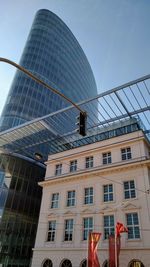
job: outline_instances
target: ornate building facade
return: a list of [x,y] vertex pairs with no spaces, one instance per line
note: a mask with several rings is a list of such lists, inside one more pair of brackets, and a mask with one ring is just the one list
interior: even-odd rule
[[[128,227],[128,233],[121,234],[120,266],[125,267],[149,267],[150,259],[150,198],[149,192],[150,184],[150,145],[147,139],[137,123],[126,122],[123,126],[109,130],[97,135],[93,139],[93,143],[48,156],[47,167],[45,180],[39,184],[43,189],[43,194],[40,214],[37,234],[32,263],[32,267],[54,267],[59,266],[64,267],[81,267],[86,266],[87,252],[88,231],[100,232],[102,234],[98,249],[98,255],[101,267],[108,266],[109,255],[108,250],[108,235],[114,234],[116,222],[119,221]],[[107,140],[104,139],[104,134],[107,134]]]

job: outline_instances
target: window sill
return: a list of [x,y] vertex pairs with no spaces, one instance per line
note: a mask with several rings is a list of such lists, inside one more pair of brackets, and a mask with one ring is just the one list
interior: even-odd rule
[[86,204],[81,205],[84,207],[90,206],[94,206],[96,204],[92,203],[88,203]]
[[136,238],[132,239],[126,239],[127,242],[141,242],[143,240],[140,238]]

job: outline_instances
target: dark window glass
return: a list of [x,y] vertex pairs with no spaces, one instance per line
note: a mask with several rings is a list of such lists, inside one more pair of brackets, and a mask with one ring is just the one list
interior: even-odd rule
[[102,157],[103,155],[103,164],[110,164],[112,161],[111,156],[111,152],[106,152],[108,153],[103,153]]
[[105,216],[104,217],[104,239],[107,239],[109,235],[114,235],[114,215],[107,215]]
[[113,185],[111,184],[107,185],[104,185],[103,187],[104,201],[104,202],[113,201]]
[[128,231],[128,239],[139,239],[140,237],[140,232],[139,225],[138,214],[136,213],[128,213],[130,214],[126,214],[127,223]]
[[93,204],[93,200],[94,194],[93,196],[94,191],[93,193],[93,187],[89,187],[91,188],[85,188],[84,191],[85,192],[84,199],[84,204]]
[[73,237],[73,219],[68,219],[66,220],[65,221],[65,228],[64,241],[72,241]]
[[92,168],[93,166],[93,156],[89,156],[91,157],[87,157],[86,160],[86,168]]
[[88,238],[88,236],[89,232],[93,231],[93,218],[91,217],[86,217],[88,218],[84,218],[83,221],[83,240],[87,240]]
[[132,158],[131,149],[130,147],[126,148],[121,149],[121,152],[122,160],[127,160]]
[[55,237],[56,227],[56,221],[55,220],[53,221],[49,221],[48,235],[47,240],[48,241],[53,242],[51,241],[55,241]]
[[124,182],[124,195],[125,199],[134,198],[136,197],[136,193],[135,188],[134,180],[130,180],[132,181],[128,181]]

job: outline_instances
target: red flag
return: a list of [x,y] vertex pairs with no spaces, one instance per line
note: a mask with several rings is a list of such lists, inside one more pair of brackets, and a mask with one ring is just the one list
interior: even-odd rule
[[98,244],[101,234],[102,233],[97,233],[91,232],[90,234],[89,232],[89,236],[88,251],[88,267],[100,267],[100,266],[97,254],[97,248]]
[[[120,237],[119,235],[116,239],[114,235],[110,235],[112,236],[109,236],[109,267],[115,267],[119,266],[119,261],[120,245]],[[116,258],[117,256],[117,259]],[[117,261],[117,264],[116,262]]]
[[115,236],[114,235],[110,235],[109,238],[109,267],[115,267]]
[[120,233],[128,232],[128,228],[123,225],[122,223],[118,222],[117,221],[116,228],[116,236],[120,236]]

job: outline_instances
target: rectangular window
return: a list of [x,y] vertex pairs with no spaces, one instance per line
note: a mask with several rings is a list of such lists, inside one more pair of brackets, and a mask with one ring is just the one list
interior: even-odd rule
[[91,217],[87,217],[89,218],[84,218],[83,221],[83,240],[87,240],[88,238],[88,233],[93,231],[93,218]]
[[122,160],[127,160],[132,158],[131,149],[132,148],[129,147],[121,149],[121,154]]
[[103,186],[103,190],[104,202],[114,201],[113,200],[113,184],[107,184],[109,185],[105,185]]
[[48,241],[52,242],[55,241],[56,226],[56,221],[55,220],[53,221],[49,221],[48,235],[47,240]]
[[57,164],[56,167],[55,171],[55,175],[61,175],[62,171],[62,164]]
[[75,190],[71,191],[68,191],[67,194],[67,204],[68,208],[70,206],[75,206]]
[[126,181],[122,184],[124,184],[124,198],[126,199],[135,198],[136,196],[135,187],[134,180],[130,180],[132,181]]
[[139,239],[140,237],[140,232],[139,225],[138,214],[136,213],[128,213],[130,214],[126,214],[127,225],[128,229],[128,239]]
[[68,219],[66,220],[65,221],[65,228],[64,241],[72,241],[73,239],[73,219]]
[[84,191],[84,204],[93,204],[93,187],[89,187],[91,188],[85,188]]
[[77,160],[73,160],[75,161],[71,161],[70,164],[70,172],[78,171],[77,170]]
[[110,236],[108,235],[114,235],[114,215],[106,215],[108,216],[104,216],[104,239],[106,239]]
[[86,157],[86,163],[85,167],[88,168],[92,168],[93,166],[93,156],[89,156],[91,157]]
[[60,193],[53,193],[52,196],[51,204],[51,208],[58,208],[59,194]]
[[108,153],[104,153],[102,154],[103,160],[103,164],[108,164],[112,163],[111,154],[111,152],[106,152]]

